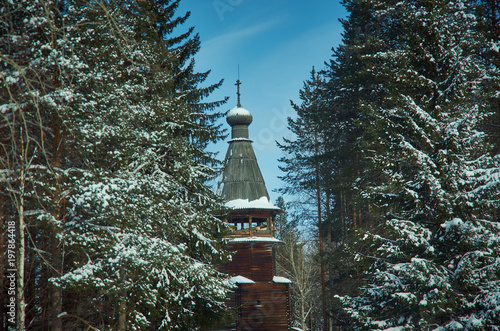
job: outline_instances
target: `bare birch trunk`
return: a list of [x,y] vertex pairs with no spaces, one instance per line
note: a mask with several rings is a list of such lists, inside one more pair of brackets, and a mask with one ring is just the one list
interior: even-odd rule
[[16,300],[17,304],[16,309],[16,324],[17,330],[21,331],[25,330],[25,311],[24,288],[24,272],[25,250],[25,240],[24,231],[25,227],[24,216],[24,170],[22,170],[21,178],[22,180],[18,212],[19,213],[18,226],[18,234],[19,238],[18,243],[18,249],[17,278]]
[[306,330],[305,312],[305,307],[304,300],[301,300],[301,322],[302,330]]
[[24,142],[24,136],[23,123],[20,128],[20,143],[21,161],[19,165],[20,171],[19,194],[19,198],[17,202],[18,222],[17,226],[18,230],[18,248],[16,272],[16,326],[17,330],[24,331],[25,329],[25,308],[24,285],[24,272],[25,250],[25,238],[24,234],[25,226],[25,220],[24,209],[25,203],[24,199],[26,180],[26,173],[29,163],[27,159],[25,142],[27,145],[28,141]]

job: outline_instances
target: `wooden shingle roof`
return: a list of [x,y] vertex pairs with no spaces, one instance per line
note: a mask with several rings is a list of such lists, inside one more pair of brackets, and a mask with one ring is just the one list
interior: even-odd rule
[[252,146],[252,142],[249,138],[248,131],[248,127],[252,121],[252,116],[249,111],[239,105],[228,112],[226,120],[232,128],[232,135],[226,155],[224,163],[224,169],[219,184],[217,192],[224,198],[227,206],[233,209],[245,209],[249,208],[268,209],[280,210],[270,202],[269,195]]

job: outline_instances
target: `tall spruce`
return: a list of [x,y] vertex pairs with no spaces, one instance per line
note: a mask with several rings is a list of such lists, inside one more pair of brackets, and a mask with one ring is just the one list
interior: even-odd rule
[[[325,237],[329,238],[329,250],[327,256],[329,275],[329,289],[333,295],[353,295],[357,293],[365,270],[365,266],[352,261],[352,244],[356,242],[355,230],[367,226],[373,219],[373,212],[368,201],[359,194],[359,184],[365,180],[363,175],[367,166],[362,153],[362,147],[364,129],[360,124],[365,115],[359,106],[364,102],[373,102],[385,94],[385,82],[374,74],[369,68],[370,64],[366,62],[366,55],[382,50],[385,46],[377,41],[378,32],[382,28],[380,22],[370,20],[370,13],[374,5],[369,1],[347,0],[342,2],[348,12],[348,16],[340,21],[344,29],[342,43],[333,50],[333,54],[324,71],[325,85],[324,101],[327,105],[327,115],[323,116],[324,124],[326,128],[330,152],[327,156],[333,170],[330,175],[329,188],[332,193],[332,208],[331,217],[325,230]],[[333,325],[349,327],[349,319],[338,300],[332,299],[330,311]]]
[[288,118],[288,128],[294,135],[294,139],[285,139],[283,144],[278,143],[279,148],[287,155],[279,159],[282,164],[279,168],[286,174],[280,178],[287,184],[280,192],[287,194],[293,194],[298,197],[297,204],[298,210],[303,212],[302,222],[314,222],[317,229],[318,253],[322,293],[322,313],[323,327],[326,328],[328,324],[326,284],[325,249],[325,240],[324,236],[325,220],[330,220],[332,199],[331,182],[334,164],[329,156],[332,145],[328,143],[329,139],[324,119],[328,115],[323,78],[312,68],[310,79],[304,82],[304,86],[300,93],[301,104],[291,104],[298,115],[296,119]]
[[342,2],[348,12],[348,18],[340,20],[344,29],[342,43],[333,50],[333,55],[323,73],[326,85],[324,97],[328,107],[328,116],[324,117],[328,131],[328,136],[334,147],[333,152],[330,157],[335,164],[335,173],[332,181],[335,194],[336,206],[334,214],[337,220],[337,226],[332,227],[332,237],[339,243],[347,239],[347,233],[350,229],[358,227],[369,219],[371,211],[357,193],[357,185],[364,168],[366,166],[361,154],[364,128],[359,124],[365,115],[360,107],[362,103],[373,102],[382,98],[387,92],[386,84],[383,78],[374,74],[370,67],[375,64],[367,60],[366,55],[386,50],[388,46],[381,43],[378,38],[379,32],[384,30],[383,23],[369,18],[375,5],[372,1],[358,0],[346,0]]
[[200,87],[208,73],[195,73],[193,57],[199,47],[198,36],[192,36],[193,29],[176,36],[173,30],[187,20],[188,14],[176,17],[177,1],[92,1],[41,1],[11,2],[1,10],[7,19],[2,20],[2,100],[2,147],[6,153],[2,161],[2,214],[25,225],[26,243],[26,276],[19,287],[26,302],[25,314],[19,311],[18,318],[26,317],[26,327],[39,330],[96,328],[105,329],[187,329],[206,328],[214,324],[225,312],[225,299],[229,286],[226,277],[218,272],[218,265],[227,258],[220,239],[214,237],[223,225],[209,211],[219,205],[217,198],[205,183],[216,174],[212,168],[216,161],[203,150],[207,143],[221,138],[212,110],[218,103],[204,103],[203,99],[219,85]]
[[218,203],[216,198],[205,182],[216,174],[206,163],[212,161],[201,149],[207,142],[218,138],[211,116],[205,114],[214,104],[203,105],[200,101],[215,87],[197,88],[207,75],[194,73],[192,57],[199,47],[198,36],[190,37],[192,30],[177,37],[169,37],[173,30],[189,16],[175,17],[178,1],[109,2],[105,9],[100,6],[85,8],[88,25],[111,18],[116,27],[100,26],[82,31],[86,37],[79,44],[87,50],[89,62],[103,54],[112,61],[96,64],[82,81],[82,90],[93,92],[84,104],[86,117],[78,124],[77,131],[84,138],[89,170],[74,180],[78,188],[73,195],[67,241],[73,251],[85,245],[87,259],[82,255],[71,271],[54,281],[62,286],[82,293],[82,289],[88,289],[85,301],[89,307],[97,301],[102,303],[102,311],[87,313],[85,319],[101,325],[113,325],[117,329],[154,327],[164,329],[207,327],[215,322],[225,311],[224,298],[229,286],[225,277],[217,271],[217,265],[225,259],[221,241],[212,238],[222,224],[208,212]]
[[481,18],[475,15],[475,2],[469,1],[372,1],[369,19],[381,27],[375,37],[381,49],[363,56],[367,71],[384,81],[385,92],[375,100],[363,100],[360,105],[366,115],[363,120],[367,135],[364,139],[365,156],[371,165],[363,175],[362,192],[377,209],[378,225],[365,233],[355,247],[355,260],[370,264],[369,278],[360,295],[352,298],[342,297],[346,310],[357,323],[357,328],[384,329],[392,327],[435,329],[487,329],[499,324],[492,308],[498,301],[498,286],[495,275],[499,272],[498,258],[499,226],[491,220],[492,210],[498,208],[499,158],[491,154],[487,134],[481,130],[490,116],[488,87],[499,73],[486,63],[481,55],[487,39],[477,31]]

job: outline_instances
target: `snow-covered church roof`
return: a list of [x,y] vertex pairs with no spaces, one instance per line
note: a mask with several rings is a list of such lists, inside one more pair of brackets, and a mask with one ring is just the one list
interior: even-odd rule
[[249,133],[248,128],[252,121],[252,116],[250,112],[242,107],[239,101],[239,90],[238,92],[238,105],[227,113],[226,120],[232,129],[232,133],[224,163],[224,169],[218,185],[217,193],[224,198],[227,207],[233,209],[266,209],[279,211],[278,207],[274,206],[270,200],[268,192],[252,146],[252,142],[249,138]]

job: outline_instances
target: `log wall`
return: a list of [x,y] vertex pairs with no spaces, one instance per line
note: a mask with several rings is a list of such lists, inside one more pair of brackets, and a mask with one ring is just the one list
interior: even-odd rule
[[254,281],[272,281],[274,274],[273,253],[272,244],[257,242],[258,243],[251,242],[249,243],[245,242],[243,243],[233,243],[229,249],[231,251],[236,251],[231,262],[228,263],[225,268],[226,272],[231,275],[240,275],[248,278]]
[[270,282],[257,282],[253,284],[240,284],[235,294],[237,298],[239,318],[237,324],[237,330],[268,331],[278,331],[290,330],[289,285]]

